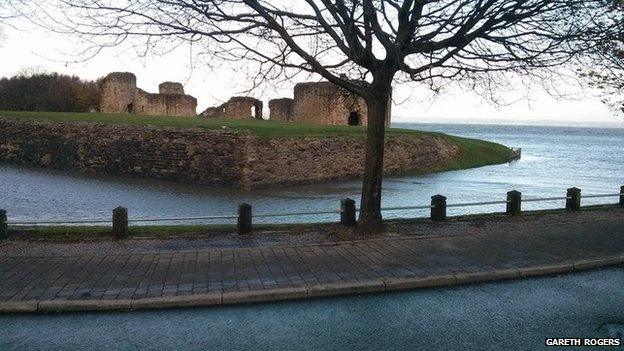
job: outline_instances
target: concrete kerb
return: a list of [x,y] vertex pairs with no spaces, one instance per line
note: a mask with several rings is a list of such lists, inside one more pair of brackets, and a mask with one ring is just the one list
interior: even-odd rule
[[506,269],[481,272],[469,272],[465,273],[455,274],[457,284],[465,284],[479,282],[496,281],[501,280],[516,279],[521,277],[521,274],[519,270],[514,268]]
[[128,299],[121,300],[59,300],[39,301],[37,313],[48,313],[71,312],[96,311],[125,310],[131,310],[132,306],[132,300]]
[[520,277],[528,277],[549,275],[565,273],[572,272],[574,269],[574,263],[563,263],[557,264],[544,265],[529,267],[518,268],[519,274],[520,272]]
[[38,307],[39,301],[8,301],[6,302],[0,302],[0,315],[9,314],[34,314],[38,312]]
[[295,287],[291,288],[281,288],[260,290],[242,291],[224,292],[222,295],[222,302],[224,305],[229,304],[239,304],[246,303],[265,302],[278,301],[296,299],[304,299],[308,297],[308,289],[304,287]]
[[384,280],[371,280],[371,281],[347,283],[326,284],[308,287],[308,298],[333,296],[358,294],[367,293],[382,292],[386,290],[386,286]]
[[222,305],[222,293],[213,293],[211,294],[188,295],[180,296],[169,296],[149,298],[137,299],[132,300],[132,304],[131,306],[133,310],[148,309],[154,309],[174,307],[190,307],[209,306]]
[[455,275],[439,275],[437,276],[405,278],[389,278],[384,280],[386,287],[386,291],[402,290],[435,287],[451,286],[456,284],[457,280]]
[[574,270],[577,271],[591,269],[601,267],[605,267],[619,265],[624,264],[624,255],[620,255],[618,256],[611,257],[600,259],[582,260],[574,263]]
[[195,295],[160,297],[129,300],[54,300],[48,301],[0,302],[0,314],[24,314],[124,310],[134,310],[210,306],[249,303],[271,302],[287,300],[369,293],[414,289],[442,287],[456,285],[489,282],[493,281],[560,274],[597,268],[624,264],[624,254],[600,259],[592,259],[582,260],[572,263],[567,263],[508,269],[440,275],[424,277],[398,278],[388,278],[363,282],[327,284],[313,286],[230,292]]

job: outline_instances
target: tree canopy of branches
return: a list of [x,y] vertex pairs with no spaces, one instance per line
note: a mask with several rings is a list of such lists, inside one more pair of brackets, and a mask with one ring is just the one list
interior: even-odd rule
[[585,68],[579,68],[581,77],[585,78],[589,85],[602,91],[602,101],[609,107],[614,110],[624,114],[624,1],[620,0],[614,0],[612,6],[612,17],[607,21],[613,21],[612,30],[603,34],[598,43],[598,59],[593,63],[589,69]]
[[385,123],[393,83],[418,82],[435,90],[453,81],[477,89],[490,89],[504,83],[508,74],[544,74],[580,58],[595,49],[595,39],[611,29],[602,27],[606,22],[598,19],[608,18],[610,1],[604,0],[132,0],[60,0],[65,18],[56,20],[57,29],[80,34],[100,48],[117,45],[132,37],[143,37],[148,48],[158,42],[170,45],[179,40],[200,44],[215,59],[243,62],[256,70],[255,82],[304,73],[318,74],[323,78],[364,98],[368,107],[368,136],[359,223],[366,230],[380,227]]
[[98,82],[84,81],[76,77],[54,73],[32,72],[24,71],[10,78],[0,78],[0,110],[25,111],[83,112],[87,112],[98,107],[100,91]]
[[0,39],[2,39],[4,26],[6,26],[10,20],[15,18],[17,14],[13,4],[11,0],[5,0],[0,2]]

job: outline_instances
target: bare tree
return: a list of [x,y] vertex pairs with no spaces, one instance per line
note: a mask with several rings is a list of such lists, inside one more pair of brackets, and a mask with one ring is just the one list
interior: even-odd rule
[[368,124],[366,158],[359,223],[366,230],[376,230],[382,226],[381,203],[386,116],[393,84],[411,81],[423,83],[435,90],[450,82],[466,83],[487,90],[504,83],[508,73],[526,75],[538,72],[545,74],[594,50],[591,38],[608,29],[598,19],[609,17],[609,1],[605,0],[133,0],[60,0],[65,18],[56,20],[57,28],[80,34],[94,43],[96,50],[121,43],[132,37],[144,37],[146,47],[153,47],[157,43],[171,45],[182,40],[200,44],[215,59],[245,62],[257,71],[256,82],[306,72],[315,74],[363,98],[368,106]]
[[603,32],[597,40],[598,47],[596,59],[589,68],[583,67],[578,69],[580,75],[591,87],[596,88],[602,91],[601,97],[603,102],[610,108],[615,111],[619,112],[620,115],[624,115],[624,1],[620,0],[614,0],[611,9],[612,18],[602,19],[609,22],[603,25],[611,27],[611,31]]
[[15,7],[14,9],[14,4],[9,0],[4,1],[0,1],[0,40],[2,40],[4,36],[4,27],[9,25],[9,21],[14,19],[17,16]]

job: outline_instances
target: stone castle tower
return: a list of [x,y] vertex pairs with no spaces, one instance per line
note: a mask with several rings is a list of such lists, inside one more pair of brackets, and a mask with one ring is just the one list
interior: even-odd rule
[[174,82],[165,82],[159,85],[159,94],[148,93],[141,89],[137,88],[137,80],[134,74],[126,72],[115,72],[109,74],[103,81],[101,98],[100,103],[100,111],[104,113],[128,113],[146,115],[179,116],[196,116],[197,101],[194,97],[185,94],[183,84]]
[[[296,84],[294,91],[294,99],[287,98],[271,100],[269,103],[271,120],[300,122],[333,125],[367,125],[368,110],[364,99],[330,82],[307,82]],[[386,119],[386,124],[390,126],[390,105]]]
[[104,113],[120,113],[125,112],[132,113],[137,87],[135,74],[124,72],[110,73],[104,80],[102,87],[102,92],[100,104],[100,111]]

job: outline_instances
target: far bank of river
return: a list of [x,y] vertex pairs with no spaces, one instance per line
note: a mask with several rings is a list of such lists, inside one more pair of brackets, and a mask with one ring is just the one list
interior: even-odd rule
[[[611,129],[521,126],[427,124],[396,124],[397,127],[444,132],[450,134],[492,141],[523,149],[523,158],[518,162],[472,169],[431,174],[388,177],[384,184],[384,206],[427,205],[431,196],[438,193],[447,196],[450,203],[503,200],[507,191],[515,189],[522,191],[525,197],[562,196],[568,187],[578,186],[587,194],[617,192],[624,183],[624,129]],[[359,200],[360,182],[356,180],[326,182],[319,184],[281,187],[248,191],[226,187],[182,184],[162,181],[79,175],[33,168],[12,166],[2,163],[0,167],[0,207],[7,210],[11,219],[36,219],[109,217],[111,209],[120,205],[128,207],[131,216],[140,217],[167,216],[191,216],[233,214],[241,202],[252,203],[256,212],[326,211],[339,208],[339,198],[349,197]],[[273,222],[308,222],[337,220],[335,215],[279,218]],[[448,213],[455,214],[502,211],[501,206],[485,206],[473,208],[451,208]],[[425,216],[427,211],[400,211],[385,213],[385,218]],[[546,203],[525,203],[526,209],[563,207],[562,200]],[[617,199],[586,199],[583,204],[613,202]]]

